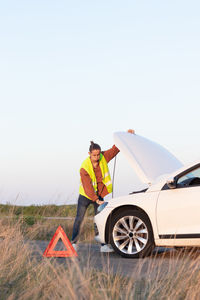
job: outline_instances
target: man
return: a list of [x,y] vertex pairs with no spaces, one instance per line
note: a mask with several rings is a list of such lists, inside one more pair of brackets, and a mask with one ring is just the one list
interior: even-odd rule
[[[112,192],[112,184],[110,175],[107,163],[118,154],[119,150],[115,145],[110,149],[106,151],[101,152],[101,147],[97,144],[92,141],[89,150],[89,157],[85,159],[81,166],[80,171],[80,183],[78,203],[77,212],[73,228],[72,243],[76,250],[76,242],[77,242],[81,224],[83,220],[85,213],[87,209],[90,204],[94,205],[94,210],[96,215],[98,206],[104,203],[104,197]],[[101,252],[112,252],[113,250],[110,246],[106,245],[101,245]]]
[[[76,251],[77,248],[77,242],[81,224],[83,220],[85,213],[87,209],[90,204],[94,205],[94,210],[96,215],[98,206],[104,203],[104,197],[112,192],[112,184],[108,166],[109,161],[113,159],[119,152],[119,149],[115,145],[110,149],[106,151],[101,152],[101,147],[97,144],[92,141],[89,150],[89,155],[83,162],[80,169],[80,183],[78,203],[77,212],[73,228],[72,239],[72,244]],[[103,244],[100,250],[102,252],[113,252],[112,246]],[[135,133],[132,129],[127,131],[131,133]]]

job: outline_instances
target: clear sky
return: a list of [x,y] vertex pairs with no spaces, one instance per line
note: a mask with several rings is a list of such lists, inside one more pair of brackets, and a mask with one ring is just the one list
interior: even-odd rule
[[[1,1],[0,8],[0,132],[1,139],[0,156],[0,203],[33,204],[56,203],[56,204],[76,202],[79,188],[79,170],[81,163],[88,155],[89,141],[93,140],[101,145],[102,149],[108,149],[113,143],[113,132],[126,130],[133,127],[137,133],[163,145],[185,163],[200,158],[200,84],[200,2],[179,0],[107,1],[103,0],[99,1],[36,0],[32,1],[22,0]],[[142,185],[120,152],[117,159],[115,195],[127,194]]]

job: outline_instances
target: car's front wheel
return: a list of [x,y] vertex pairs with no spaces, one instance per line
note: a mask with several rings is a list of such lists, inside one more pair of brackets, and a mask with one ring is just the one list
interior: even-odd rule
[[154,241],[152,229],[150,222],[147,216],[142,212],[137,210],[133,210],[129,209],[130,210],[122,211],[114,217],[111,223],[110,241],[112,246],[117,253],[124,257],[133,258],[137,258],[146,256],[150,254],[155,246],[154,245]]

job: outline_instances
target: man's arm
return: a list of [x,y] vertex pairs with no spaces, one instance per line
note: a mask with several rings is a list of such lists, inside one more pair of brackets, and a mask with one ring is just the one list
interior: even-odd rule
[[107,150],[102,152],[102,153],[104,156],[107,162],[107,163],[115,157],[120,151],[114,144],[112,147],[113,148],[111,148]]

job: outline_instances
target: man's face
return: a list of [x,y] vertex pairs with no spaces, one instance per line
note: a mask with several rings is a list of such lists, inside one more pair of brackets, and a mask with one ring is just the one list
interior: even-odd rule
[[92,163],[96,163],[99,162],[100,156],[100,150],[94,150],[91,152],[89,152],[90,158]]

